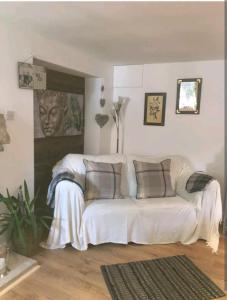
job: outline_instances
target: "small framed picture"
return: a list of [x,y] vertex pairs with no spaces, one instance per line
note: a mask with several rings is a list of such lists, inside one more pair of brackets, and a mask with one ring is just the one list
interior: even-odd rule
[[34,74],[33,67],[32,65],[27,63],[19,62],[18,64],[18,68],[19,84],[19,88],[28,89],[33,89],[34,87]]
[[46,88],[46,71],[44,67],[40,66],[33,65],[28,63],[18,62],[18,67],[19,87],[19,88],[28,89],[41,90],[45,90]]
[[165,117],[166,97],[166,93],[145,93],[145,98],[144,117],[144,125],[149,125],[164,126],[165,121]]
[[178,79],[177,82],[177,91],[176,110],[176,114],[199,114],[200,112],[201,87],[202,85],[202,78],[193,78],[191,79]]

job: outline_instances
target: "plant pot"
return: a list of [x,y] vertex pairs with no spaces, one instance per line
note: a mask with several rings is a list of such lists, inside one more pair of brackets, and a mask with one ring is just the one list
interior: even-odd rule
[[41,240],[41,235],[40,233],[39,237],[35,240],[31,232],[26,232],[24,236],[26,243],[26,245],[23,245],[18,237],[18,236],[15,235],[12,240],[12,249],[16,252],[22,255],[29,257],[33,256],[38,253],[39,249],[40,249],[39,244]]

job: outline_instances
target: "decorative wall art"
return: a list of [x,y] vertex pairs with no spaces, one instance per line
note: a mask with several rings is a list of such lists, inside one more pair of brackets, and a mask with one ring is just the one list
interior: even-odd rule
[[[109,120],[109,116],[105,114],[101,114],[99,113],[95,115],[95,120],[99,127],[102,128],[106,125]],[[106,101],[104,97],[103,98],[104,88],[105,90],[104,85],[101,85],[100,91],[101,90],[100,106],[102,109],[105,105]]]
[[102,107],[106,106],[105,105],[106,100],[103,98],[101,98],[100,101],[100,106]]
[[177,82],[177,94],[176,109],[176,113],[179,114],[199,114],[200,112],[201,87],[202,85],[202,78],[195,78],[191,79],[178,79]]
[[104,85],[102,85],[101,88],[101,95],[100,102],[100,106],[103,107],[105,106],[105,101],[106,103],[105,97],[104,99],[103,94],[105,87],[104,89]]
[[5,118],[3,114],[0,114],[0,151],[4,151],[3,143],[4,144],[9,144],[10,142],[10,137],[7,131],[6,122]]
[[20,88],[26,89],[45,90],[46,88],[46,72],[44,67],[30,64],[21,62],[20,63],[19,61],[18,66],[19,87]]
[[144,117],[144,125],[149,125],[164,126],[165,120],[165,115],[166,97],[166,93],[145,93],[145,98]]
[[100,128],[104,127],[109,120],[109,116],[104,114],[96,114],[95,117],[96,122],[99,126]]
[[81,135],[83,132],[83,125],[84,121],[83,114],[83,110],[84,100],[83,95],[62,92],[49,90],[44,91],[34,91],[34,134],[35,138],[40,138],[56,136],[66,136]]

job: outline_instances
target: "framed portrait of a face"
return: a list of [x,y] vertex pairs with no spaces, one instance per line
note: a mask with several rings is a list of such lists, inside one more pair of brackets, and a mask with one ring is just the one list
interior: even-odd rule
[[83,107],[84,103],[83,95],[50,90],[43,91],[34,91],[34,124],[35,122],[34,130],[34,134],[35,138],[41,138],[61,136],[66,136],[81,135],[83,132],[84,117],[83,112]]
[[179,114],[199,114],[200,112],[201,87],[202,85],[202,78],[194,78],[190,79],[178,79],[177,82],[177,92],[176,109],[176,113]]
[[166,97],[166,93],[145,93],[145,97],[144,116],[144,125],[149,125],[164,126],[165,122],[165,117]]

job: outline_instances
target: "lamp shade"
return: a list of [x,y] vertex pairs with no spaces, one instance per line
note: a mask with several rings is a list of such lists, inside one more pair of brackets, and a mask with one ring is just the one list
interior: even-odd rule
[[10,137],[7,131],[6,124],[6,122],[3,114],[0,114],[0,142],[1,146],[3,144],[9,144],[10,142]]

